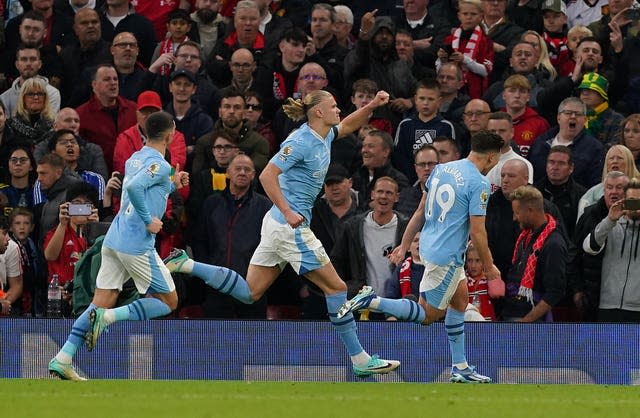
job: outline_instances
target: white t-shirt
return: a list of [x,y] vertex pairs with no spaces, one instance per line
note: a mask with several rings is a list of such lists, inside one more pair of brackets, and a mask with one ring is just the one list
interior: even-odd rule
[[8,247],[4,254],[0,254],[0,283],[2,284],[2,288],[6,288],[8,278],[13,278],[22,275],[22,269],[20,253],[18,244],[12,240],[9,240]]

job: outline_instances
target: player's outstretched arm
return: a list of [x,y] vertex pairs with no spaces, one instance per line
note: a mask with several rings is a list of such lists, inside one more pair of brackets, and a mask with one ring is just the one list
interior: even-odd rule
[[338,134],[338,138],[348,135],[360,128],[368,119],[370,114],[377,108],[386,104],[389,102],[389,94],[383,90],[377,92],[375,98],[369,103],[363,107],[355,111],[343,119],[338,126],[339,133]]
[[425,220],[424,210],[427,193],[423,193],[421,200],[416,210],[407,225],[400,245],[394,249],[392,253],[389,256],[389,260],[398,266],[404,259],[408,249],[414,237],[423,227]]
[[259,178],[265,192],[269,198],[285,217],[289,225],[293,228],[298,227],[304,220],[303,216],[295,212],[290,208],[289,204],[283,194],[279,184],[278,177],[282,172],[282,170],[272,163],[268,163]]

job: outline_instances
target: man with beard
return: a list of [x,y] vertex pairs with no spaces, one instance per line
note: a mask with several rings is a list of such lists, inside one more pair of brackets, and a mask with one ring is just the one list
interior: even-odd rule
[[514,215],[522,229],[515,246],[512,266],[505,279],[506,291],[502,313],[503,319],[508,321],[523,322],[551,321],[551,310],[563,297],[566,284],[566,264],[568,260],[567,245],[562,234],[557,228],[556,219],[545,213],[541,192],[532,186],[520,186],[510,196]]
[[81,75],[83,71],[95,66],[111,62],[111,55],[109,49],[109,44],[101,38],[101,27],[99,15],[94,9],[82,9],[75,15],[73,27],[79,42],[78,44],[68,46],[63,49],[60,54],[60,58],[63,66],[63,75],[61,91],[63,105],[67,104],[73,107],[77,106],[83,102],[71,103],[70,100],[77,88],[84,88],[84,85],[77,83],[81,79]]
[[[605,74],[602,67],[603,59],[602,46],[596,38],[592,37],[586,37],[580,41],[577,47],[575,60],[576,64],[574,69],[571,75],[557,78],[554,82],[544,88],[537,93],[538,112],[549,121],[553,122],[555,118],[554,111],[562,100],[570,96],[579,96],[579,92],[578,88],[585,74],[592,72],[601,73]],[[609,80],[611,80],[610,75],[604,75]]]
[[196,10],[190,16],[192,20],[192,28],[188,36],[192,40],[200,44],[205,58],[209,56],[218,38],[223,34],[224,28],[224,19],[219,13],[220,2],[213,0],[196,0]]
[[584,127],[586,118],[586,107],[577,97],[570,97],[560,102],[556,119],[558,124],[536,139],[530,149],[528,157],[534,168],[534,182],[544,177],[547,158],[551,147],[557,145],[565,145],[571,148],[575,168],[573,174],[575,181],[584,186],[589,188],[601,182],[601,172],[604,162],[605,151],[602,143],[586,132]]
[[[19,44],[38,49],[42,66],[39,73],[43,76],[48,78],[51,85],[59,89],[62,70],[62,65],[55,45],[49,44],[46,45],[43,43],[46,30],[46,22],[44,17],[37,11],[32,10],[25,13],[18,28]],[[11,81],[19,76],[18,71],[13,64],[16,56],[18,45],[12,46],[8,42],[5,46],[5,50],[0,61],[0,71],[4,73],[6,78]]]
[[129,32],[133,34],[138,41],[139,49],[139,60],[145,66],[149,66],[156,42],[155,32],[152,23],[145,17],[140,14],[136,14],[133,8],[129,3],[129,0],[108,0],[104,9],[100,12],[102,39],[108,42],[112,42],[116,34],[123,32]]
[[[269,144],[267,140],[254,130],[244,121],[245,103],[244,97],[238,91],[227,91],[224,95],[220,103],[219,110],[219,120],[214,124],[213,131],[221,130],[225,130],[233,136],[236,140],[237,145],[243,153],[249,156],[255,165],[256,173],[259,174],[266,165],[269,159]],[[204,135],[197,140],[192,167],[192,172],[196,173],[211,165],[214,160],[211,151],[213,137],[213,133],[209,133]]]
[[361,25],[356,48],[349,52],[345,60],[344,71],[347,86],[351,86],[358,79],[366,78],[374,80],[380,89],[386,91],[390,94],[389,108],[393,111],[383,117],[393,121],[395,125],[400,121],[404,112],[414,106],[411,100],[417,85],[408,63],[399,59],[395,46],[395,25],[388,16],[375,17],[375,11],[366,13],[362,18]]

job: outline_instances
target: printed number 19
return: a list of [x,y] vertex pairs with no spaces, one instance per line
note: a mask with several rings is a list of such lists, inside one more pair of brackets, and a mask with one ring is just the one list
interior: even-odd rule
[[[444,184],[438,187],[439,178],[434,178],[431,185],[431,191],[429,192],[428,203],[427,217],[431,217],[433,213],[433,205],[435,200],[441,209],[441,213],[437,220],[440,222],[444,222],[446,215],[453,206],[455,201],[455,189],[449,184]],[[446,194],[446,200],[444,199]]]

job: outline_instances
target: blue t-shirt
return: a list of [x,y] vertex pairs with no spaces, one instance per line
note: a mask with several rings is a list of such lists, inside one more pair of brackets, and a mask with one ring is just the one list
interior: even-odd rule
[[[308,226],[311,220],[312,208],[317,197],[323,186],[325,177],[330,161],[330,155],[331,145],[337,134],[337,127],[333,127],[324,139],[305,123],[295,131],[282,143],[279,152],[269,160],[283,172],[279,177],[279,184],[283,194],[292,210],[305,218],[303,225]],[[271,214],[274,219],[282,224],[286,223],[284,216],[274,204],[271,209]]]
[[446,265],[453,264],[460,267],[464,264],[464,253],[469,239],[470,227],[470,216],[485,216],[490,192],[490,184],[469,159],[464,159],[436,166],[426,183],[428,191],[425,207],[425,221],[420,238],[420,254],[423,260],[439,265]]
[[155,243],[155,235],[147,231],[146,227],[151,221],[153,216],[161,220],[165,212],[168,197],[175,187],[170,178],[171,174],[171,167],[160,152],[150,147],[144,147],[135,153],[126,161],[121,204],[120,210],[113,221],[106,235],[103,245],[120,252],[135,255],[140,255],[154,249]]

